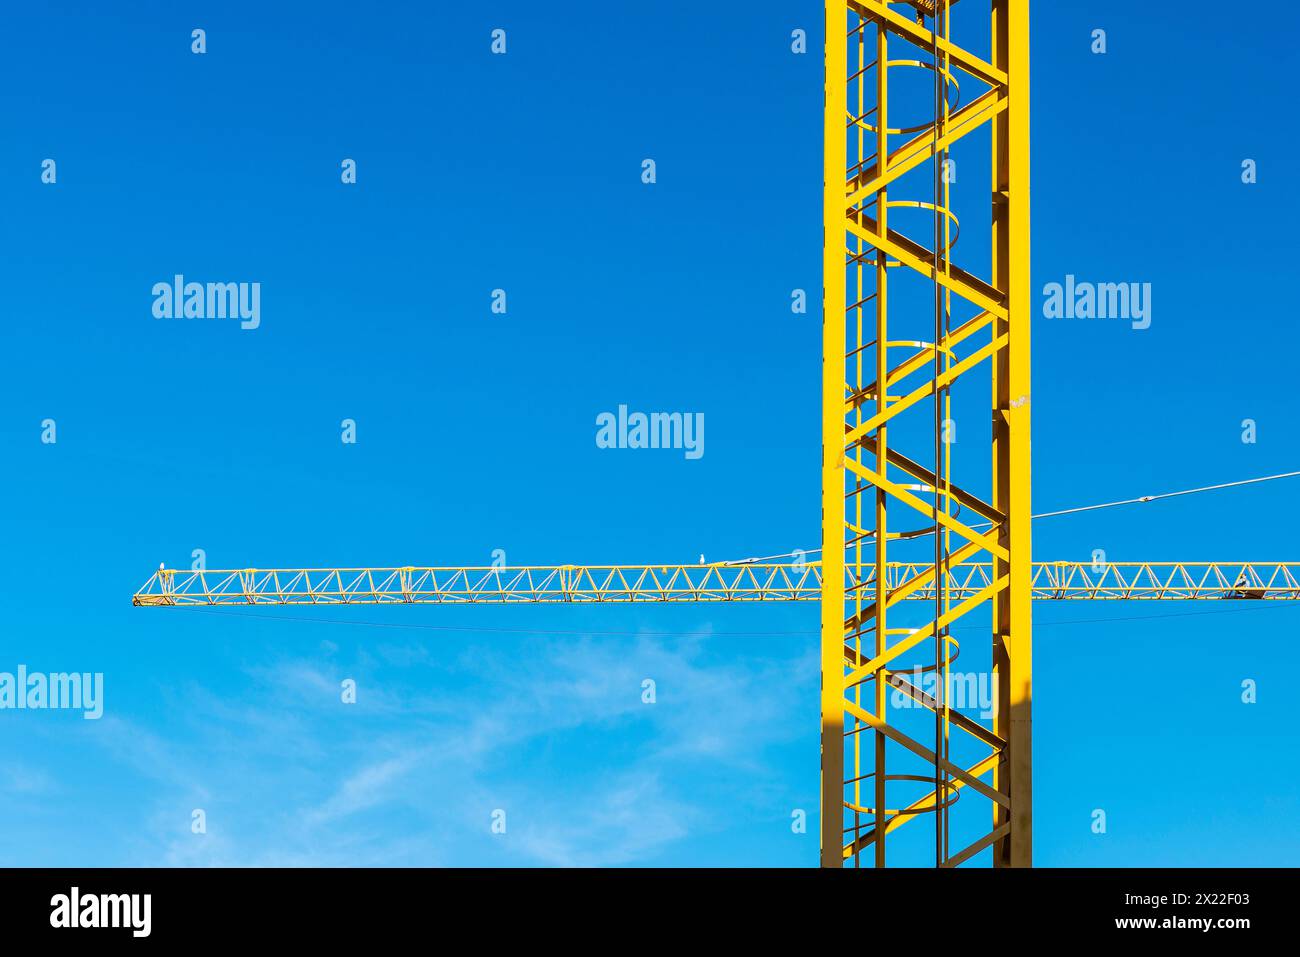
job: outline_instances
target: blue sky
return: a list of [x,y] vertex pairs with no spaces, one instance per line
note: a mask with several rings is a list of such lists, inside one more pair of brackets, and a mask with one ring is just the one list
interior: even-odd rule
[[[664,4],[653,16],[621,5],[290,4],[141,2],[118,8],[55,2],[9,9],[0,36],[0,256],[6,265],[0,469],[0,669],[104,672],[106,715],[0,711],[0,864],[815,865],[818,751],[816,607],[423,608],[241,613],[131,608],[130,595],[161,562],[186,568],[199,547],[212,567],[490,563],[494,548],[516,563],[675,561],[774,554],[818,541],[820,317],[791,315],[790,290],[820,284],[821,6]],[[1295,469],[1300,436],[1290,397],[1296,340],[1289,309],[1297,204],[1288,86],[1276,40],[1300,25],[1289,7],[1269,21],[1225,18],[1206,0],[1167,12],[1118,2],[1034,5],[1034,286],[1065,277],[1153,284],[1152,326],[1038,319],[1034,324],[1035,508],[1040,511]],[[1036,608],[1035,851],[1041,865],[1262,865],[1294,862],[1300,839],[1276,824],[1299,814],[1292,606],[1097,605]],[[1293,559],[1295,485],[1277,484],[1039,523],[1034,557],[1086,560],[1100,547],[1114,560]],[[194,280],[261,282],[261,326],[154,320],[150,288],[179,272]],[[705,413],[706,455],[597,449],[593,419],[619,406]],[[793,28],[808,30],[810,55],[789,52]],[[508,54],[488,52],[494,27],[507,29]],[[340,184],[342,159],[357,160],[357,184]],[[489,311],[494,288],[508,291],[507,315]],[[1089,52],[1093,29],[1107,30],[1108,53]],[[207,53],[189,52],[193,28],[207,30]],[[358,682],[356,705],[338,700],[344,678]],[[1240,702],[1245,678],[1259,682],[1258,704]],[[790,831],[795,808],[810,812],[807,834]],[[1245,158],[1258,161],[1259,183],[1241,184]],[[192,809],[206,810],[207,834],[191,834]],[[342,419],[357,421],[357,443],[340,442]],[[1258,422],[1258,442],[1241,442],[1242,419]],[[57,160],[57,183],[41,183],[43,159]],[[641,703],[642,679],[656,680],[657,703]],[[489,831],[496,808],[507,810],[507,834]],[[57,444],[40,442],[44,419],[57,421]],[[639,179],[645,157],[658,164],[653,187]],[[1107,834],[1090,829],[1096,808],[1107,810]]]

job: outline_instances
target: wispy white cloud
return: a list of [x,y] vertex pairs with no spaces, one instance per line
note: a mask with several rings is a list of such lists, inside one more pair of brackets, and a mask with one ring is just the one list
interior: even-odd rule
[[409,751],[363,766],[345,778],[338,790],[320,806],[309,810],[306,815],[307,822],[313,825],[324,824],[382,804],[409,773],[427,754],[427,748]]
[[566,867],[594,867],[632,864],[689,834],[691,825],[702,813],[698,808],[666,794],[658,773],[625,772],[615,781],[594,794],[583,795],[579,801],[574,794],[561,806],[553,798],[542,804],[536,821],[526,820],[511,839],[526,856],[543,865]]
[[[718,659],[704,636],[680,639],[571,640],[472,648],[453,672],[397,645],[353,668],[361,686],[357,705],[341,705],[338,698],[339,653],[256,664],[247,670],[250,686],[236,699],[195,684],[178,693],[185,726],[152,730],[122,719],[103,740],[115,756],[155,783],[144,836],[132,862],[184,865],[498,863],[594,866],[643,862],[699,831],[719,826],[712,777],[765,778],[765,750],[801,734],[796,716],[816,685],[816,658],[765,653]],[[511,824],[503,840],[489,834],[489,811],[507,805]],[[208,834],[188,833],[191,807],[207,809]],[[644,678],[656,682],[656,703],[641,701]]]
[[0,792],[14,795],[27,796],[45,795],[53,792],[57,789],[54,779],[42,769],[21,763],[7,762],[0,766]]

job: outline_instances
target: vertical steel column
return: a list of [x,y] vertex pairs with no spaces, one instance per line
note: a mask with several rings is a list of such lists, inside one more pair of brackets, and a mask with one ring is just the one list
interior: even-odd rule
[[[888,493],[879,486],[875,490],[875,549],[874,590],[875,636],[874,657],[879,660],[886,651],[888,634],[887,619],[889,577],[887,573],[887,535]],[[884,415],[888,406],[888,303],[888,253],[878,247],[876,256],[875,403],[877,416]],[[889,171],[888,34],[884,24],[876,23],[876,163],[882,175]],[[884,834],[887,823],[887,760],[886,735],[881,727],[877,727],[873,736],[875,740],[874,788],[875,834]],[[883,665],[874,672],[872,684],[874,692],[873,713],[882,724],[887,721],[887,673]],[[887,472],[888,426],[882,423],[876,431],[876,471],[882,475]],[[883,188],[876,194],[875,209],[880,231],[888,229],[888,188]],[[886,841],[874,841],[874,862],[877,867],[886,866]],[[859,341],[853,344],[860,349],[865,344]]]
[[1030,370],[1029,67],[1028,0],[994,0],[992,22],[993,64],[1006,73],[1007,108],[993,125],[994,286],[1006,297],[1008,316],[1004,328],[1009,337],[994,366],[994,506],[1006,516],[1004,545],[1010,558],[996,561],[996,575],[1009,575],[1009,586],[995,596],[994,664],[998,682],[998,707],[994,730],[1008,742],[995,776],[997,789],[1010,797],[1010,809],[995,805],[995,825],[1009,824],[1009,833],[995,844],[994,866],[1032,866],[1031,710],[1032,698],[1032,605],[1030,449]]
[[823,328],[822,431],[823,439],[822,488],[821,702],[821,866],[842,867],[844,754],[843,664],[845,584],[844,414],[846,280],[844,264],[844,171],[846,151],[844,121],[847,109],[847,55],[845,34],[847,15],[845,0],[825,0],[825,18]]

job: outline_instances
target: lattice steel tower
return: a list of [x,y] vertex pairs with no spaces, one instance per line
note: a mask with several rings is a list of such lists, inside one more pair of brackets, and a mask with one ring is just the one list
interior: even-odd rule
[[[828,0],[826,4],[824,199],[822,729],[822,864],[885,862],[889,835],[911,821],[929,818],[934,824],[936,864],[958,864],[991,845],[998,866],[1031,864],[1031,546],[1030,509],[1028,0],[992,0],[990,54],[978,57],[955,38],[949,0]],[[951,709],[948,694],[929,695],[913,679],[922,673],[946,691],[957,646],[950,627],[988,606],[997,704],[990,728]],[[983,263],[954,264],[959,223],[952,200],[958,148],[979,144],[991,145],[990,236]],[[949,812],[963,791],[977,795],[992,808],[986,834],[953,847]],[[991,584],[975,593],[955,598],[947,588],[949,569],[975,558],[993,562]],[[932,592],[926,623],[895,626],[896,603],[922,588]],[[920,550],[929,560],[922,570],[899,583],[886,573],[887,559]],[[929,98],[913,84],[891,100],[891,83],[904,71],[928,77]],[[992,400],[987,441],[979,434],[986,415],[972,408]],[[959,422],[963,441],[961,469],[954,461],[954,434]],[[921,708],[890,709],[891,691]],[[896,118],[891,109],[907,100],[912,113]],[[991,383],[984,391],[966,388],[977,377]],[[960,90],[982,89],[961,106]],[[965,757],[972,744],[982,752],[976,761]],[[986,443],[991,454],[964,451]]]

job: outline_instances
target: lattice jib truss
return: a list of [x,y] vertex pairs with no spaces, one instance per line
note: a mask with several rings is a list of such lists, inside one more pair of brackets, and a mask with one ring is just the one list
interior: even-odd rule
[[[1028,0],[993,0],[988,56],[977,55],[953,38],[952,2],[828,1],[826,7],[824,226],[822,729],[822,865],[885,863],[887,838],[900,827],[926,818],[934,824],[934,864],[955,866],[991,846],[996,866],[1031,864],[1030,743],[1032,569],[1030,565],[1028,279]],[[991,728],[956,719],[944,695],[918,697],[930,724],[902,726],[890,712],[889,697],[904,671],[929,670],[946,689],[955,647],[950,631],[956,620],[991,621],[992,669],[999,695]],[[954,148],[981,140],[992,156],[989,220],[993,224],[984,263],[957,264],[959,223],[952,204]],[[972,395],[993,399],[988,451],[954,474],[952,431],[957,423],[985,422],[989,411],[971,413]],[[949,811],[963,791],[980,795],[991,808],[991,822],[976,839],[953,845]],[[893,605],[930,585],[928,622],[898,627]],[[950,571],[978,559],[989,564],[988,582],[976,591],[946,588]],[[886,572],[889,556],[920,550],[928,556],[911,578],[897,583]],[[929,77],[932,97],[890,96],[902,73]],[[860,585],[841,592],[835,586],[847,570]],[[910,802],[900,798],[919,784],[930,792]],[[964,425],[964,449],[983,441]],[[964,386],[979,376],[985,384],[977,394]]]
[[[732,565],[592,565],[282,569],[159,569],[132,596],[135,606],[462,604],[815,602],[823,596],[820,564],[745,563]],[[1035,564],[1032,585],[1034,600],[1060,601],[1087,600],[1300,600],[1300,563],[1234,562],[1184,563],[1088,563],[1056,562]],[[922,578],[932,566],[915,563],[892,563],[887,566],[890,593],[907,602],[934,602],[934,581]],[[990,563],[965,563],[950,569],[941,590],[954,602],[984,593],[992,583],[993,567]],[[903,584],[922,579],[923,583],[904,593]],[[846,591],[859,584],[846,578]],[[872,568],[863,586],[871,587]]]

